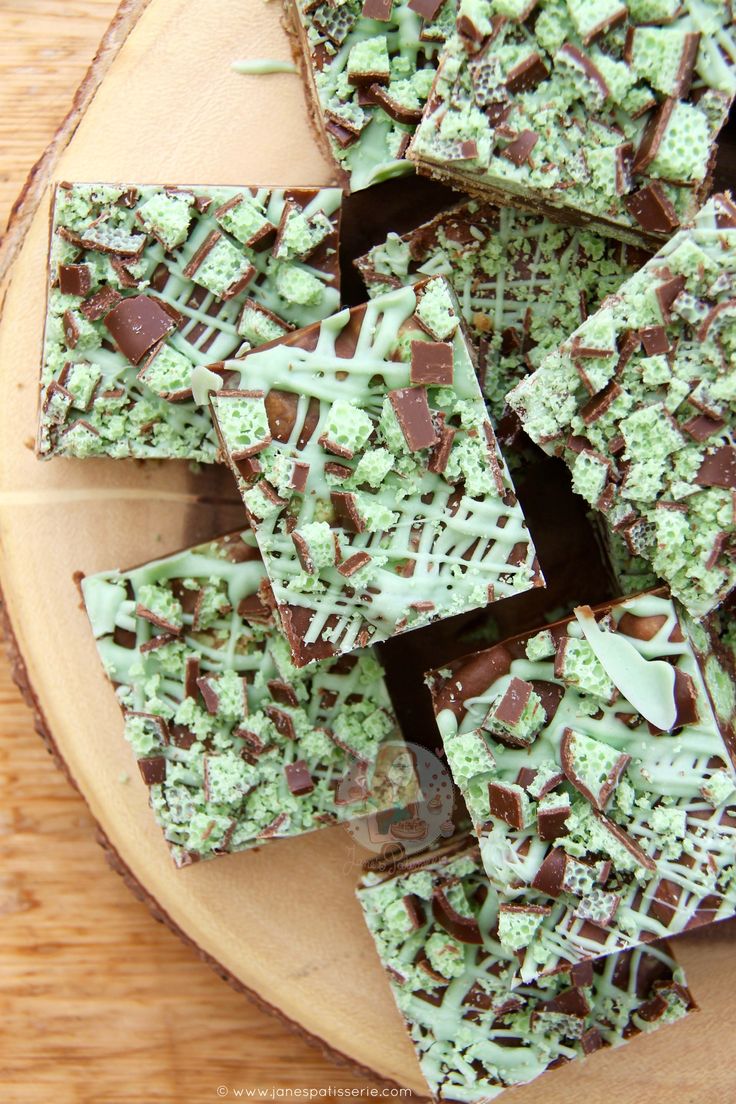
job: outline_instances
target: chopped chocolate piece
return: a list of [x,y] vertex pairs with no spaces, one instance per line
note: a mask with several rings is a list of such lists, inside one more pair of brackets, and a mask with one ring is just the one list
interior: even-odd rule
[[655,181],[629,196],[624,196],[624,204],[629,213],[640,225],[647,232],[664,235],[672,233],[679,226],[679,220],[675,209],[667,197],[661,185]]
[[537,133],[531,130],[524,130],[506,146],[500,150],[501,156],[505,157],[511,161],[515,165],[519,166],[530,160],[532,152],[537,144],[539,137]]
[[371,556],[365,552],[356,552],[338,566],[338,571],[343,575],[347,577],[351,577],[357,572],[371,562]]
[[97,321],[107,314],[121,301],[122,297],[116,289],[109,287],[104,287],[80,304],[80,311],[89,322]]
[[[304,674],[291,667],[287,642],[265,607],[262,590],[265,576],[251,533],[232,535],[124,573],[110,572],[83,579],[83,594],[103,665],[114,676],[125,712],[125,732],[148,786],[160,787],[150,802],[177,864],[225,852],[250,848],[271,835],[296,836],[333,821],[394,807],[397,794],[385,777],[385,748],[401,740],[375,652],[353,653],[351,665],[333,661],[314,664]],[[342,801],[349,788],[344,752],[325,732],[328,727],[360,756],[363,797]],[[151,610],[176,629],[181,618],[185,631],[161,633],[153,650],[137,642],[145,641]],[[155,713],[129,711],[127,703],[140,700],[146,710],[160,709],[163,691],[173,720],[169,723]],[[118,621],[129,622],[131,597],[136,611],[134,630],[122,639],[116,631]],[[279,821],[286,789],[299,801],[288,803],[288,813]],[[170,761],[164,749],[170,744],[177,748]]]
[[427,390],[422,386],[414,386],[388,392],[388,397],[407,445],[413,451],[431,447],[437,443],[437,435],[428,403]]
[[510,69],[505,80],[505,85],[510,93],[526,92],[536,87],[549,76],[549,71],[539,53],[535,52],[530,54]]
[[491,815],[505,821],[510,827],[521,829],[525,827],[525,807],[524,796],[520,791],[518,787],[492,781],[488,786],[490,809]]
[[165,782],[166,778],[166,759],[162,756],[139,758],[138,763],[141,776],[147,786],[159,785]]
[[453,380],[453,345],[443,342],[412,341],[411,346],[411,367],[410,380],[412,385],[443,386],[452,386]]
[[558,898],[563,892],[567,858],[566,853],[560,848],[553,848],[544,859],[531,884],[533,888],[538,890],[547,897]]
[[409,0],[407,7],[418,14],[428,23],[433,22],[436,18],[445,0]]
[[540,839],[547,841],[552,841],[566,834],[568,820],[570,813],[570,806],[566,803],[544,807],[538,807],[537,814],[537,828]]
[[435,889],[432,898],[432,915],[435,921],[439,924],[456,939],[465,944],[478,945],[483,944],[483,937],[476,919],[459,913],[453,906],[444,888],[440,886]]
[[376,83],[370,85],[371,102],[384,110],[389,117],[402,124],[415,125],[420,121],[422,114],[421,108],[406,105],[392,95],[390,89],[383,88],[380,84]]
[[708,454],[701,464],[694,478],[694,482],[699,486],[710,487],[719,487],[731,489],[736,489],[736,445],[725,445]]
[[382,21],[386,22],[390,20],[392,11],[393,0],[363,0],[362,11],[362,15],[367,19]]
[[58,269],[59,290],[65,295],[84,297],[88,294],[91,288],[92,278],[91,267],[87,264],[61,264]]
[[304,796],[313,792],[315,787],[314,781],[310,772],[309,766],[305,760],[301,759],[285,765],[284,770],[286,776],[287,784],[291,793],[295,796]]

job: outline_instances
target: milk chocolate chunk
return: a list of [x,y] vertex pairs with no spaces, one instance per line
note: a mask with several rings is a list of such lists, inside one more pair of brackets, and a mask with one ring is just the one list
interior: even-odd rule
[[407,7],[419,15],[427,22],[433,22],[436,18],[445,0],[409,0]]
[[565,852],[559,848],[553,848],[544,859],[532,882],[532,888],[537,889],[547,897],[558,898],[563,892],[567,860]]
[[512,93],[525,92],[536,87],[549,76],[549,71],[539,53],[534,52],[510,69],[505,81],[506,88]]
[[[443,278],[433,277],[337,315],[324,324],[293,333],[222,368],[223,373],[240,367],[250,386],[263,392],[267,412],[274,393],[287,414],[279,431],[271,419],[272,441],[257,454],[262,471],[244,477],[236,460],[249,424],[246,413],[220,418],[220,392],[210,397],[226,460],[231,466],[264,556],[281,617],[298,666],[406,631],[489,601],[489,583],[495,599],[541,584],[522,514],[489,423],[453,294]],[[295,462],[309,466],[308,493],[299,494],[290,477]],[[441,385],[415,383],[417,366],[444,381]],[[420,345],[433,347],[433,365],[422,359]],[[402,579],[401,602],[395,600],[397,578]],[[268,488],[278,489],[278,503]]]
[[639,331],[639,336],[641,340],[643,348],[648,356],[653,356],[665,354],[670,351],[670,344],[665,326],[651,326],[646,327]]
[[526,129],[522,132],[507,145],[500,150],[500,154],[508,159],[518,166],[530,160],[532,152],[537,144],[539,136],[535,131]]
[[383,109],[390,118],[402,124],[415,125],[421,120],[422,114],[421,108],[416,107],[405,104],[391,94],[390,88],[386,89],[381,84],[373,83],[370,88],[371,103]]
[[537,827],[539,838],[545,841],[552,841],[566,834],[568,821],[570,814],[570,806],[566,804],[537,809]]
[[678,101],[673,98],[664,100],[658,109],[650,117],[645,128],[631,167],[634,174],[643,174],[656,157],[660,146],[668,127],[673,112]]
[[408,447],[413,451],[432,447],[437,441],[437,435],[429,407],[426,387],[416,386],[389,392],[388,397]]
[[[675,934],[736,913],[736,858],[729,846],[736,792],[736,738],[728,703],[735,689],[732,669],[703,643],[707,633],[691,621],[662,588],[591,609],[579,607],[574,617],[507,640],[429,672],[427,679],[449,766],[466,802],[491,882],[503,907],[552,907],[518,943],[521,978],[552,975],[622,948],[634,948],[653,939],[653,918],[658,930]],[[532,671],[534,692],[546,703],[543,724],[527,748],[512,746],[485,723],[490,706],[502,699],[516,679],[525,682]],[[541,689],[545,685],[557,690],[556,710]],[[702,816],[692,817],[702,799],[709,803]],[[677,776],[676,794],[666,779]]]
[[634,193],[624,197],[624,203],[629,213],[645,231],[662,235],[671,233],[679,226],[679,219],[675,209],[667,197],[659,182],[653,182]]
[[104,317],[115,306],[121,301],[122,297],[116,289],[109,287],[104,287],[86,299],[80,306],[80,311],[89,322],[94,322]]
[[510,827],[520,829],[524,827],[524,807],[521,793],[518,788],[496,782],[490,782],[488,788],[490,809],[491,815],[507,823]]
[[[289,663],[289,647],[263,600],[264,570],[251,533],[233,534],[122,573],[115,571],[87,577],[82,582],[83,595],[103,665],[113,674],[124,713],[124,729],[145,781],[152,787],[151,806],[177,864],[256,846],[264,839],[299,835],[334,822],[395,806],[398,795],[385,776],[386,762],[403,746],[377,656],[373,651],[352,652],[350,664],[327,660],[299,673]],[[354,746],[360,758],[360,793],[355,791],[344,748]],[[152,637],[151,611],[165,611],[171,628],[182,630]],[[401,802],[416,800],[415,780],[409,771]],[[129,623],[133,615],[135,631],[121,638],[116,625]],[[162,685],[170,722],[151,711],[161,706]],[[156,648],[146,648],[147,637],[162,641]],[[131,702],[142,703],[141,712],[129,708]],[[342,747],[326,734],[334,731]]]
[[296,760],[295,762],[287,764],[284,769],[288,786],[291,793],[295,796],[304,796],[313,792],[314,788],[314,781],[311,775],[308,764],[305,760]]
[[382,21],[390,21],[393,3],[393,0],[363,0],[362,11],[362,15],[367,19]]
[[431,386],[452,386],[453,380],[453,352],[452,345],[446,342],[413,341],[411,345],[411,371],[410,378],[412,385],[416,384]]
[[[209,366],[276,339],[294,328],[331,315],[339,306],[339,266],[338,239],[342,193],[337,189],[291,189],[214,187],[209,189],[74,183],[55,192],[51,231],[50,272],[42,372],[44,393],[54,380],[59,384],[62,364],[74,364],[73,400],[63,419],[48,416],[41,403],[37,448],[40,456],[179,458],[213,463],[218,445],[206,403],[208,392],[220,386]],[[266,256],[285,211],[279,257]],[[81,408],[89,429],[73,424]],[[237,370],[226,383],[237,389],[241,374]],[[92,395],[88,389],[92,377],[101,381]]]
[[166,780],[166,759],[162,756],[152,756],[139,759],[138,764],[141,776],[147,786],[161,785]]
[[91,270],[88,264],[71,264],[67,265],[59,265],[58,271],[59,289],[63,294],[84,297],[90,292],[92,280]]
[[719,487],[731,489],[736,489],[736,447],[732,445],[727,445],[719,448],[705,457],[693,480],[697,485],[708,487]]
[[432,899],[432,913],[434,920],[460,942],[473,945],[483,944],[483,937],[477,921],[474,917],[461,914],[452,905],[444,888],[440,885],[434,892]]

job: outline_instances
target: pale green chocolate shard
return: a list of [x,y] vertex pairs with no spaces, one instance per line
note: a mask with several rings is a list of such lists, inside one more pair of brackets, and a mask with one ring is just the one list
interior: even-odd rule
[[[496,1098],[505,1088],[528,1083],[563,1060],[579,1059],[602,1047],[617,1046],[635,1034],[680,1019],[693,1005],[684,977],[664,942],[599,958],[589,970],[570,973],[569,965],[553,976],[533,983],[518,982],[516,953],[499,939],[501,931],[522,948],[534,914],[510,913],[482,869],[478,849],[466,839],[455,838],[438,853],[429,852],[413,865],[399,863],[391,875],[365,874],[356,894],[433,1099],[478,1104]],[[584,907],[602,912],[605,901],[595,886]]]
[[615,686],[634,707],[639,714],[658,728],[668,730],[674,727],[677,715],[674,690],[675,686],[675,671],[671,664],[664,661],[645,658],[624,635],[602,631],[589,607],[578,607],[574,612],[588,643]]
[[736,277],[736,209],[728,196],[716,196],[705,205],[692,227],[676,234],[640,271],[626,281],[605,306],[606,344],[614,343],[616,375],[600,387],[587,365],[598,363],[580,328],[545,357],[538,369],[513,389],[507,398],[530,437],[550,454],[561,456],[572,470],[575,489],[601,514],[605,545],[626,590],[661,578],[694,616],[701,617],[720,606],[736,585],[736,565],[730,551],[736,536],[732,499],[736,483],[736,376],[731,349],[736,349],[736,315],[733,290]]
[[[526,980],[553,975],[562,964],[580,962],[736,914],[736,857],[733,821],[736,810],[734,710],[736,671],[713,625],[694,622],[661,589],[617,601],[592,611],[598,627],[589,631],[599,656],[583,634],[592,615],[570,618],[452,662],[427,675],[448,764],[470,812],[486,871],[503,905],[549,907],[528,941],[521,945],[520,975]],[[530,744],[516,747],[505,735],[480,730],[491,707],[518,680],[532,686],[545,711],[545,722]],[[578,657],[570,671],[564,661],[571,654]]]
[[463,0],[454,32],[447,37],[434,85],[407,154],[421,171],[487,202],[500,202],[594,228],[625,241],[657,245],[692,219],[708,193],[717,137],[736,93],[736,40],[729,3],[684,0],[673,13],[670,3],[638,5],[644,19],[619,0],[542,0],[532,4],[486,0]]
[[298,69],[293,62],[267,58],[257,58],[234,61],[231,65],[231,70],[243,75],[264,75],[284,73],[297,73]]
[[411,163],[405,159],[405,151],[429,94],[444,37],[452,30],[457,6],[456,0],[445,0],[431,19],[425,19],[414,10],[411,0],[394,0],[386,19],[373,19],[363,14],[360,0],[326,0],[316,4],[306,0],[289,0],[287,10],[301,47],[303,73],[326,146],[346,186],[353,192],[412,171]]
[[[435,278],[391,292],[290,336],[264,349],[217,366],[217,372],[240,373],[241,387],[213,394],[212,408],[225,457],[234,472],[261,550],[296,665],[344,652],[541,585],[532,542],[486,412],[456,304],[444,279]],[[255,391],[263,394],[272,439],[256,446],[237,409]],[[426,342],[443,343],[452,362],[451,381],[422,382]],[[326,561],[325,540],[305,528],[314,524],[330,526],[333,543],[330,561]]]
[[49,284],[42,370],[37,448],[39,456],[178,458],[214,463],[218,447],[207,404],[209,391],[222,386],[205,366],[242,353],[333,313],[339,306],[338,237],[342,194],[339,189],[291,189],[70,184],[57,187],[52,214]]
[[86,577],[81,587],[101,661],[123,709],[125,734],[149,789],[150,803],[177,866],[213,856],[258,846],[270,839],[290,837],[385,808],[408,798],[386,783],[394,757],[407,753],[392,709],[378,656],[370,650],[313,665],[306,674],[289,663],[289,649],[267,600],[266,576],[251,533],[230,535],[125,572],[114,571]]
[[447,211],[400,237],[394,233],[355,262],[371,295],[436,274],[447,276],[457,295],[466,325],[476,347],[480,381],[492,417],[497,420],[503,415],[506,393],[600,305],[646,257],[641,251],[588,230],[563,227],[545,218],[470,200]]

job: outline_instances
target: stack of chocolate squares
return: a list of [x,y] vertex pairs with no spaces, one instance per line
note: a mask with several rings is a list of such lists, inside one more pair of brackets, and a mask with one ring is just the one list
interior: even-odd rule
[[[414,166],[467,194],[401,236],[376,215],[371,250],[353,259],[367,286],[368,301],[340,309],[341,189],[60,184],[56,192],[38,438],[40,456],[174,458],[227,464],[244,502],[243,530],[131,569],[88,576],[81,584],[92,629],[157,821],[178,866],[366,816],[397,825],[391,863],[368,862],[357,894],[432,1094],[445,1101],[481,1102],[558,1066],[679,1019],[695,1006],[666,938],[736,914],[736,645],[731,612],[736,586],[736,206],[726,193],[709,198],[717,137],[736,91],[736,37],[729,4],[696,0],[289,0],[314,120],[345,190],[357,192],[399,175],[411,207]],[[457,815],[412,850],[407,842],[429,808],[413,745],[435,747],[457,785]],[[439,743],[424,721],[433,707]]]

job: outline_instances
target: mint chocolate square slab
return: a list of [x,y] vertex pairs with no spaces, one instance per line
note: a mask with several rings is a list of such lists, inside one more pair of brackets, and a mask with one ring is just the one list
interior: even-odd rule
[[211,366],[218,371],[241,370],[240,386],[213,393],[211,403],[223,453],[235,474],[262,554],[296,666],[382,641],[398,633],[543,585],[530,535],[485,410],[470,349],[461,327],[458,306],[445,279],[435,278],[413,286],[397,289],[247,355],[242,361]]
[[39,456],[177,458],[214,462],[217,444],[208,410],[197,403],[202,367],[212,360],[233,356],[335,312],[340,304],[338,242],[342,193],[337,189],[274,189],[262,187],[181,187],[64,183],[57,186],[52,214],[49,285],[41,383],[38,446]]
[[684,976],[665,940],[631,951],[620,952],[531,983],[515,983],[516,955],[499,941],[500,899],[496,889],[483,872],[477,847],[461,840],[442,854],[403,860],[389,875],[365,874],[357,895],[433,1099],[476,1104],[492,1100],[506,1088],[531,1082],[541,1074],[681,1019],[695,1007]]
[[455,32],[448,37],[435,84],[408,154],[421,171],[485,200],[522,207],[562,221],[595,226],[621,239],[655,245],[690,220],[709,191],[717,138],[736,92],[736,35],[730,0],[630,0],[461,0]]
[[115,688],[124,714],[125,733],[150,792],[150,803],[177,865],[257,846],[271,839],[291,837],[398,804],[391,763],[406,750],[395,719],[378,657],[370,650],[315,665],[306,674],[295,670],[272,608],[265,573],[251,533],[227,536],[125,572],[113,571],[85,577],[81,588],[103,666]]
[[708,201],[690,228],[680,231],[543,362],[536,372],[518,385],[507,397],[528,435],[548,453],[562,457],[571,469],[574,487],[625,540],[630,552],[645,559],[695,617],[718,606],[736,585],[736,374],[733,367],[736,342],[736,205],[723,194]]
[[518,953],[522,979],[552,973],[567,963],[577,963],[730,916],[736,911],[736,806],[734,686],[725,670],[714,665],[706,634],[660,590],[597,607],[578,607],[575,616],[455,661],[427,675],[436,716],[451,770],[471,813],[486,871],[500,895],[498,939],[510,952]]
[[404,158],[407,146],[422,113],[434,77],[442,41],[453,26],[457,7],[456,0],[288,0],[285,10],[299,44],[303,74],[312,105],[314,125],[345,186],[352,192],[412,171],[411,163]]
[[480,379],[491,415],[498,422],[504,411],[506,393],[599,306],[604,297],[611,293],[649,257],[647,253],[589,230],[566,228],[543,217],[468,200],[401,236],[394,233],[355,262],[365,281],[370,295],[439,274],[450,280],[461,306],[463,319],[476,346]]

